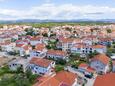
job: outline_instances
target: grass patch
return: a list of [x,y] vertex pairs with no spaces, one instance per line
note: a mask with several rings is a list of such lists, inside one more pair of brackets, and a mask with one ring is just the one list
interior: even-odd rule
[[55,70],[57,72],[64,70],[64,66],[60,65],[56,65]]

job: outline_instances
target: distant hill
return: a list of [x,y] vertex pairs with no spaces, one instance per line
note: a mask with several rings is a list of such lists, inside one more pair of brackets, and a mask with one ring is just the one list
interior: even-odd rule
[[96,22],[109,23],[115,23],[115,19],[101,19],[97,20],[85,19],[69,20],[46,20],[32,19],[21,19],[19,20],[0,20],[0,24],[6,24],[19,23],[39,23],[52,22]]

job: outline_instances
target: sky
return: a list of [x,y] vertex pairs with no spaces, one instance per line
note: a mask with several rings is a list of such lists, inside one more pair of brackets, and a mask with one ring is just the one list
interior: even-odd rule
[[42,19],[40,20],[49,19],[53,19],[58,20],[62,19],[63,20],[80,19],[115,19],[115,0],[0,0],[0,20],[9,20],[26,19]]

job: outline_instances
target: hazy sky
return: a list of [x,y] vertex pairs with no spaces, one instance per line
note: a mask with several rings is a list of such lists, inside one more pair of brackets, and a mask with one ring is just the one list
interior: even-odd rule
[[0,20],[18,19],[115,19],[115,0],[0,0]]

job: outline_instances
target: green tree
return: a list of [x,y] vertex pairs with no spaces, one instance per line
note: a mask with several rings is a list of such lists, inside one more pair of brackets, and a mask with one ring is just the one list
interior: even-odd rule
[[109,65],[109,72],[112,72],[113,68],[112,58],[111,60],[110,58]]
[[107,29],[107,33],[111,33],[113,31],[111,29]]
[[64,70],[64,67],[61,65],[56,65],[55,70],[57,72]]
[[33,36],[34,34],[34,30],[32,29],[25,29],[26,33],[26,35],[30,35]]

